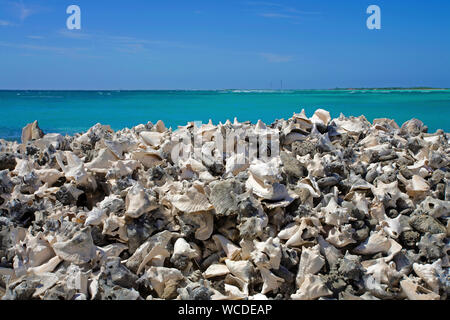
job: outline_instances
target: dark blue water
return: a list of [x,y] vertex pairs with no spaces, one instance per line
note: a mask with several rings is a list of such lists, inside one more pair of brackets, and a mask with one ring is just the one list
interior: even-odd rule
[[364,90],[355,91],[349,90],[326,90],[264,91],[221,90],[219,91],[0,91],[0,138],[9,139],[20,139],[21,129],[28,123],[37,120],[44,132],[73,133],[85,131],[96,123],[109,124],[115,130],[133,126],[150,121],[154,123],[160,119],[173,128],[191,121],[201,121],[206,122],[211,119],[216,123],[237,117],[239,121],[249,120],[255,123],[259,119],[271,124],[275,119],[290,118],[294,112],[300,112],[303,107],[309,117],[318,108],[329,110],[333,118],[342,113],[347,116],[365,115],[368,120],[385,117],[394,119],[399,125],[412,118],[420,118],[430,129],[430,133],[440,128],[450,133],[450,90],[429,91],[410,90],[396,91],[382,90],[378,91]]

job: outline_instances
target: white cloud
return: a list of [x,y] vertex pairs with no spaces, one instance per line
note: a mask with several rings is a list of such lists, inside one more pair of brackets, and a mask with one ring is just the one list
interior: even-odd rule
[[[22,23],[29,17],[38,13],[44,12],[49,10],[49,8],[38,5],[33,4],[33,5],[26,4],[21,0],[12,1],[8,0],[0,0],[0,5],[4,10],[3,11],[10,12],[10,19],[15,20]],[[0,26],[5,26],[4,22],[8,22],[8,25],[17,25],[11,23],[7,21],[2,20],[3,23]]]
[[16,43],[6,42],[0,41],[0,46],[5,47],[20,49],[35,51],[48,51],[60,54],[64,54],[73,53],[86,50],[85,48],[73,48],[61,47],[51,46],[41,45],[37,45],[22,43]]
[[33,35],[30,35],[26,37],[30,39],[39,40],[44,39],[44,37],[42,36]]
[[299,10],[293,7],[288,6],[277,3],[260,1],[252,1],[244,3],[256,9],[252,10],[253,12],[259,16],[267,18],[273,18],[288,19],[297,20],[306,15],[319,15],[321,12],[316,12]]
[[268,18],[284,18],[288,19],[297,18],[297,17],[290,15],[283,14],[279,13],[261,13],[257,15]]
[[289,62],[293,60],[293,58],[292,56],[276,54],[272,53],[260,53],[259,55],[261,56],[267,61],[271,63],[282,63]]
[[4,20],[0,20],[0,26],[15,26],[15,24],[9,21]]
[[63,29],[58,32],[58,33],[62,36],[73,39],[89,39],[93,37],[93,35],[85,33],[81,31],[75,30],[71,30]]

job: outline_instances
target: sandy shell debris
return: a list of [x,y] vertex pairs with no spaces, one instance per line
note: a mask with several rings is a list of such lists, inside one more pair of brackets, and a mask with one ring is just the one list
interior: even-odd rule
[[400,126],[390,119],[377,119],[370,123],[364,116],[332,118],[329,112],[320,108],[309,118],[303,110],[287,120],[277,120],[272,124],[231,121],[202,124],[191,122],[174,130],[160,121],[114,131],[108,126],[97,124],[84,133],[67,136],[43,132],[36,121],[23,128],[21,143],[0,140],[0,294],[4,300],[33,299],[99,300],[104,299],[133,300],[175,299],[180,300],[280,300],[284,299],[305,300],[327,299],[350,300],[404,299],[417,300],[446,300],[449,294],[450,172],[450,136],[441,130],[431,134],[421,120],[413,119]]

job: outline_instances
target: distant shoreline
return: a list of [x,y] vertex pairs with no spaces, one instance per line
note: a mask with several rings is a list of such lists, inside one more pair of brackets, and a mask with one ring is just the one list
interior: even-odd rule
[[208,91],[212,92],[217,91],[260,91],[271,92],[294,91],[386,91],[384,90],[397,91],[443,91],[450,90],[450,88],[443,88],[421,87],[388,87],[384,88],[382,87],[380,88],[339,88],[317,89],[235,89],[237,88],[231,89],[0,89],[0,92],[15,92],[19,91],[26,92],[36,92],[40,91],[59,92],[96,92],[94,91],[105,92],[119,91],[126,92],[133,92],[160,91]]

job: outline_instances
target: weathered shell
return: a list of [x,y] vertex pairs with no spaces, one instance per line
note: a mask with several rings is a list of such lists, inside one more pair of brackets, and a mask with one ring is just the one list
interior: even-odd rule
[[401,288],[403,292],[408,298],[410,300],[440,300],[440,296],[437,294],[419,285],[408,279],[404,280],[403,279],[400,283]]
[[126,199],[126,210],[125,214],[133,218],[137,218],[144,214],[156,209],[158,205],[153,198],[148,195],[144,189],[141,184],[136,184],[129,189]]
[[226,275],[230,272],[227,266],[223,264],[213,264],[210,266],[203,272],[203,276],[207,279],[217,277]]
[[144,276],[149,280],[152,286],[157,293],[159,297],[162,297],[167,283],[172,280],[176,281],[180,281],[184,278],[181,272],[175,268],[157,267],[150,267]]
[[210,203],[202,188],[193,186],[187,190],[184,194],[179,195],[179,194],[167,197],[174,207],[183,212],[190,213],[196,213],[204,211],[208,211],[214,208]]
[[79,231],[77,231],[71,239],[64,241],[57,242],[52,245],[54,252],[61,258],[66,261],[79,265],[89,262],[90,260],[94,258],[96,250],[89,228],[84,228]]
[[306,275],[302,284],[295,294],[291,295],[291,299],[296,300],[314,300],[323,297],[332,295],[332,291],[329,290],[322,281],[319,276],[310,274]]
[[302,250],[298,272],[296,278],[296,285],[300,288],[305,279],[307,275],[313,275],[319,272],[325,264],[325,259],[320,255],[319,244],[311,248],[305,248]]

